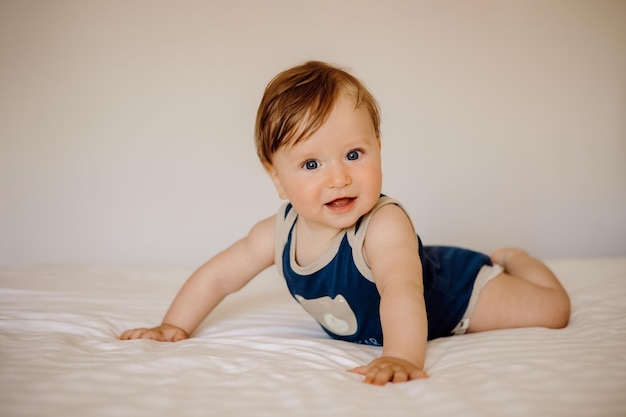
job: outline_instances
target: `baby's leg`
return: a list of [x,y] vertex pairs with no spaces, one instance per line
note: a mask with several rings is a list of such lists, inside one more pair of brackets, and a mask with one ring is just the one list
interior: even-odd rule
[[519,249],[499,249],[491,255],[492,261],[504,267],[504,272],[489,282],[481,292],[475,309],[470,319],[469,332],[474,332],[498,329],[525,327],[538,327],[561,328],[566,326],[569,320],[570,312],[570,303],[568,295],[556,277],[546,265]]

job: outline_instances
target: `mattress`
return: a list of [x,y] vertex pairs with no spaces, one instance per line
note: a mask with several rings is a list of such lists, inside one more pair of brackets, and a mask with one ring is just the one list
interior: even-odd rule
[[559,330],[536,328],[496,331],[430,340],[425,361],[429,379],[380,387],[363,384],[360,376],[345,371],[379,356],[381,348],[331,340],[292,298],[273,267],[263,272],[241,291],[229,297],[207,318],[191,339],[173,343],[161,343],[148,340],[121,341],[116,338],[125,328],[158,324],[174,295],[192,270],[184,268],[110,267],[51,265],[0,267],[0,415],[4,417],[33,416],[260,416],[517,416],[626,416],[626,258],[559,259],[547,262],[561,280],[572,298],[571,325]]

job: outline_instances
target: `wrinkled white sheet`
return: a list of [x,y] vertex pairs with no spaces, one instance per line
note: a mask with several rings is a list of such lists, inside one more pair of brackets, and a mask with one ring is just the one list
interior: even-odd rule
[[562,330],[530,329],[497,331],[435,340],[429,343],[426,366],[430,379],[376,388],[360,383],[360,377],[344,370],[369,361],[380,353],[379,348],[331,340],[291,297],[273,269],[268,269],[243,290],[227,299],[203,324],[193,338],[175,344],[149,341],[119,341],[116,337],[124,328],[157,324],[180,286],[192,271],[187,269],[113,268],[58,266],[0,267],[0,417],[37,416],[182,416],[408,416],[626,416],[626,258],[559,260],[549,262],[571,295],[573,310],[570,326]]

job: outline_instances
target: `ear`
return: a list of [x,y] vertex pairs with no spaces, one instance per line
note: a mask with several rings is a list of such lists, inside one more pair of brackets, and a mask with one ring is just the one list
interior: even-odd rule
[[266,171],[269,175],[273,182],[277,192],[280,199],[287,200],[287,195],[282,184],[280,180],[276,169],[273,165],[269,164],[263,164]]

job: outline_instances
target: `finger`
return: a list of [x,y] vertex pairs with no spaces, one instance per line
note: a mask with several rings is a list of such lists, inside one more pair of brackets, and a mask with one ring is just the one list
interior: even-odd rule
[[133,329],[125,331],[120,338],[123,340],[150,339],[159,341],[163,341],[163,336],[151,329],[143,328],[139,328],[137,329]]
[[177,342],[188,338],[187,335],[180,332],[177,332],[173,334],[173,336],[169,339],[173,342]]
[[387,367],[383,368],[376,367],[369,370],[365,375],[364,382],[375,385],[384,385],[392,380],[393,374],[393,370]]
[[158,341],[166,341],[166,339],[163,333],[163,332],[152,330],[154,329],[149,329],[142,334],[142,338],[147,339]]
[[367,366],[361,366],[347,370],[349,372],[355,373],[357,374],[364,375],[366,374],[369,367]]
[[147,329],[139,328],[141,329],[135,329],[132,331],[131,332],[129,336],[129,340],[134,340],[143,338],[145,333]]
[[399,369],[394,369],[393,376],[391,382],[395,383],[399,383],[408,381],[409,379],[409,373],[403,368],[397,368]]
[[131,329],[124,331],[119,338],[122,340],[131,340],[137,338],[136,335],[139,330],[142,330],[140,329]]

